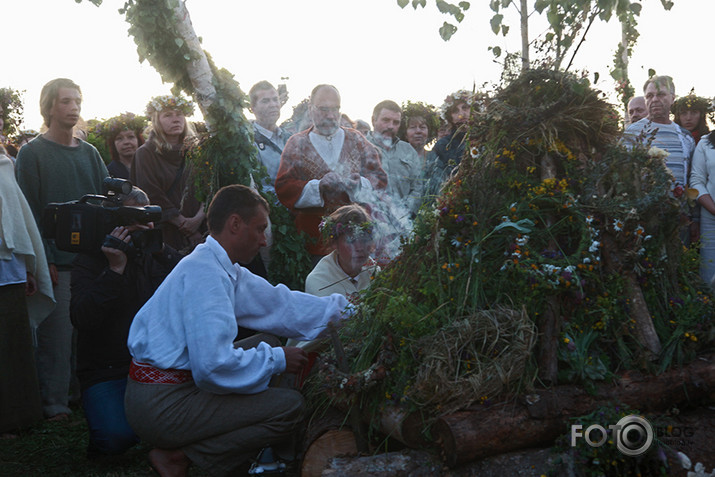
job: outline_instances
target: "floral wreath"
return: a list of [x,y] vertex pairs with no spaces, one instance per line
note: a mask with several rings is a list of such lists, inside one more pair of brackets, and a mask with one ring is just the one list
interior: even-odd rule
[[157,96],[152,98],[146,107],[146,112],[147,116],[151,116],[154,112],[160,112],[166,109],[171,109],[180,111],[186,116],[191,116],[194,112],[194,106],[193,102],[181,96],[167,95],[163,95],[161,96]]
[[440,118],[448,122],[447,116],[452,107],[456,104],[460,102],[466,102],[470,107],[473,103],[474,95],[472,92],[463,89],[455,92],[449,95],[445,98],[444,102],[440,108]]
[[147,119],[143,116],[136,116],[134,113],[126,112],[102,122],[96,125],[94,129],[95,134],[101,136],[108,141],[122,131],[128,130],[137,132],[141,132],[147,125]]
[[374,225],[371,221],[367,221],[359,223],[355,221],[341,222],[337,222],[332,218],[326,215],[319,224],[319,229],[323,238],[326,242],[334,240],[342,235],[359,237],[360,236],[372,236]]
[[679,98],[675,100],[671,107],[671,111],[673,114],[677,114],[682,111],[691,110],[695,110],[707,113],[714,112],[713,103],[709,99],[695,95],[694,89],[692,89],[688,95]]

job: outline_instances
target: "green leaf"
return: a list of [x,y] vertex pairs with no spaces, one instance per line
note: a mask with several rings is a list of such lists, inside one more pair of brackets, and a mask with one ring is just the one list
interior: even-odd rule
[[510,28],[508,25],[502,25],[502,32],[503,36],[506,36]]
[[494,34],[498,34],[501,26],[501,23],[503,19],[503,15],[501,14],[496,14],[491,18],[490,23],[491,27]]
[[495,227],[493,231],[495,232],[501,230],[505,228],[512,228],[516,230],[521,233],[529,233],[533,230],[534,224],[533,220],[527,219],[522,219],[517,222],[507,221],[503,222]]
[[656,75],[656,71],[654,69],[650,68],[648,70],[648,77],[651,77]]
[[595,72],[594,75],[594,84],[596,84],[597,83],[600,76],[598,72]]
[[[405,8],[406,5],[407,7],[408,1],[409,0],[397,0],[397,3],[400,8]],[[413,5],[414,7],[414,4]]]
[[412,3],[413,8],[415,9],[419,6],[423,8],[426,6],[426,0],[413,0]]
[[469,2],[463,1],[461,2],[459,2],[458,6],[463,10],[465,11],[469,9],[471,5],[470,4]]
[[630,10],[632,11],[634,15],[640,15],[641,9],[642,11],[642,6],[640,3],[636,3],[634,2],[629,5]]
[[674,3],[672,1],[668,0],[661,0],[661,2],[665,10],[670,10],[673,6]]
[[500,1],[498,0],[491,0],[490,5],[491,10],[498,13],[500,8]]
[[457,31],[457,27],[453,25],[446,22],[444,22],[442,27],[439,30],[440,35],[443,40],[445,41],[449,41],[453,34]]
[[175,38],[174,41],[179,48],[181,48],[184,44],[184,40],[180,38]]
[[491,50],[495,57],[499,57],[501,54],[501,48],[498,46],[493,46],[495,47],[490,47],[487,49]]

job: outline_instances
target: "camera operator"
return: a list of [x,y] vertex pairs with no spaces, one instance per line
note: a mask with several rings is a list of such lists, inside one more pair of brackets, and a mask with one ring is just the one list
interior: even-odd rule
[[[102,248],[94,253],[79,253],[73,263],[71,278],[71,319],[78,332],[77,351],[77,371],[82,393],[82,403],[89,426],[90,438],[87,453],[89,458],[105,455],[121,454],[139,441],[127,422],[124,410],[124,397],[131,357],[126,345],[129,328],[135,314],[151,296],[182,256],[166,244],[158,253],[131,253],[132,232],[154,228],[151,222],[147,224],[134,224],[116,227],[106,239]],[[150,202],[147,196],[140,188],[134,187],[130,193],[118,196],[124,206],[145,206]]]

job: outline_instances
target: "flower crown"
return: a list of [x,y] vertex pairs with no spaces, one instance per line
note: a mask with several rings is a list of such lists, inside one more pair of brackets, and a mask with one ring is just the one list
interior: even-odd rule
[[154,112],[160,112],[166,109],[171,109],[180,111],[186,116],[191,116],[194,112],[194,106],[193,102],[181,96],[167,95],[153,97],[146,107],[146,112],[147,116],[151,116]]
[[374,225],[372,222],[367,221],[359,223],[354,221],[342,222],[337,222],[332,218],[326,215],[319,225],[319,229],[324,240],[327,242],[338,239],[342,235],[357,237],[362,236],[372,236]]
[[473,103],[474,95],[472,92],[465,90],[459,90],[445,97],[444,102],[440,108],[440,118],[446,121],[449,120],[447,116],[451,108],[456,104],[460,102],[466,102],[470,107]]
[[134,113],[126,112],[104,121],[96,125],[94,129],[95,134],[102,136],[105,140],[109,140],[117,135],[121,131],[129,130],[137,132],[141,132],[146,127],[147,119],[142,116],[136,116]]
[[701,111],[705,113],[709,113],[713,111],[713,104],[709,99],[702,97],[696,95],[693,88],[688,95],[681,97],[674,101],[671,107],[671,112],[674,114],[688,110],[694,110]]

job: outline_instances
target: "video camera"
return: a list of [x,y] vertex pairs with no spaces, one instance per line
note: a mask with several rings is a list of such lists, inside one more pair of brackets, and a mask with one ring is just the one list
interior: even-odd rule
[[109,235],[115,227],[161,221],[161,208],[157,206],[124,206],[121,194],[126,195],[132,191],[132,183],[126,180],[108,177],[103,180],[104,195],[87,194],[78,200],[64,203],[49,203],[44,210],[42,221],[43,238],[53,239],[58,249],[70,252],[96,253],[104,246],[121,249],[130,258],[138,257],[145,253],[152,253],[161,251],[163,244],[162,234],[160,229],[139,230],[131,232],[131,239],[129,243],[125,243]]

